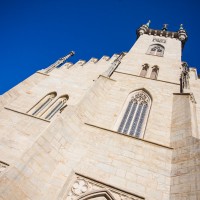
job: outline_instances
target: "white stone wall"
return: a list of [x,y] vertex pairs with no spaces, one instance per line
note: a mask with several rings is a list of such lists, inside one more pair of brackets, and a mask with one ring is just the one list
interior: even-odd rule
[[[78,174],[91,182],[93,188],[96,183],[96,190],[102,189],[107,190],[118,199],[122,200],[121,196],[133,199],[161,200],[178,199],[199,199],[199,164],[198,160],[199,152],[200,97],[198,92],[199,82],[195,74],[191,74],[190,89],[197,103],[192,103],[190,94],[179,94],[179,82],[181,62],[181,43],[176,39],[166,38],[164,57],[146,55],[149,45],[153,43],[154,36],[142,35],[122,60],[120,65],[110,78],[102,75],[117,57],[116,53],[111,58],[103,56],[99,61],[93,58],[87,62],[81,60],[75,64],[67,63],[45,75],[45,70],[41,70],[0,97],[1,102],[0,117],[0,140],[1,162],[6,163],[6,169],[0,173],[0,199],[12,199],[17,200],[27,199],[32,200],[53,199],[68,199],[72,200],[75,198],[68,192],[74,178]],[[132,92],[143,88],[153,98],[143,138],[136,138],[118,133],[116,123],[128,95]],[[66,93],[69,97],[66,107],[62,113],[57,113],[51,121],[29,115],[28,111],[50,92],[56,92],[57,96],[55,100]],[[149,79],[153,65],[159,65],[158,80]],[[139,77],[142,66],[145,62],[149,64],[150,68],[146,77]],[[83,196],[87,194],[85,190],[81,190]]]

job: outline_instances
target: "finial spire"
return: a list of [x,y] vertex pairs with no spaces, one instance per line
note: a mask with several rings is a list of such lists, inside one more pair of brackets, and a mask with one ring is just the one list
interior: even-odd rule
[[46,69],[45,73],[49,73],[50,72],[54,69],[58,67],[62,64],[69,58],[75,54],[74,50],[73,52],[72,50],[70,53],[63,57],[58,60],[47,68]]
[[183,24],[180,24],[180,26],[179,30],[183,30],[184,28],[183,29]]
[[168,24],[163,24],[163,28],[162,29],[163,31],[167,31],[167,28]]
[[150,26],[151,20],[148,20],[149,21],[145,24],[149,27]]
[[186,32],[184,28],[183,29],[183,24],[180,24],[180,27],[178,33],[178,37],[181,42],[182,42],[183,46],[186,41],[188,37]]

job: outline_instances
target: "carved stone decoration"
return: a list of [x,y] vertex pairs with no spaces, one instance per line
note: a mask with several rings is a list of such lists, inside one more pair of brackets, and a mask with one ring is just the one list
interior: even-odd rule
[[107,76],[105,77],[110,77],[117,68],[121,63],[122,58],[126,55],[125,54],[123,51],[120,55],[116,54],[113,55],[113,56],[115,59],[111,65],[108,69],[108,70],[103,73],[103,75]]
[[193,93],[190,93],[190,99],[192,103],[196,104],[196,101]]
[[189,85],[189,77],[190,79],[189,73],[189,69],[187,63],[183,62],[185,63],[182,63],[182,71],[180,77],[180,93],[183,93],[184,91],[184,89],[188,89],[190,88]]
[[49,73],[50,72],[54,69],[60,66],[69,58],[75,54],[74,50],[73,52],[72,50],[70,53],[63,57],[58,60],[54,63],[48,67],[46,68],[45,73]]
[[97,181],[84,176],[78,174],[74,174],[74,175],[71,182],[68,186],[64,194],[64,200],[84,200],[89,198],[90,199],[98,197],[103,197],[108,196],[113,197],[108,199],[115,200],[144,200],[144,198],[136,195],[125,192],[107,185],[103,183],[97,182]]
[[153,38],[153,42],[166,43],[166,39],[157,38]]
[[80,179],[76,181],[75,182],[72,187],[72,192],[77,195],[79,195],[86,192],[88,190],[88,186],[85,180],[84,179]]
[[141,91],[137,93],[132,97],[132,101],[135,101],[144,103],[148,103],[150,100],[148,96],[144,93]]
[[6,171],[6,169],[9,165],[8,164],[1,161],[0,162],[0,175],[5,169]]

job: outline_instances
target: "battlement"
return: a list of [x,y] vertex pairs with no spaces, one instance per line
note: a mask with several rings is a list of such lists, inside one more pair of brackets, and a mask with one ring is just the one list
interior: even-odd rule
[[144,34],[152,35],[162,37],[166,37],[178,39],[180,40],[182,44],[182,48],[184,47],[186,40],[187,42],[188,37],[186,32],[184,28],[183,29],[183,24],[181,24],[179,30],[175,32],[173,31],[168,31],[167,26],[167,24],[164,24],[163,28],[160,30],[153,29],[149,28],[150,24],[151,21],[149,19],[148,23],[143,25],[139,27],[136,31],[137,38]]

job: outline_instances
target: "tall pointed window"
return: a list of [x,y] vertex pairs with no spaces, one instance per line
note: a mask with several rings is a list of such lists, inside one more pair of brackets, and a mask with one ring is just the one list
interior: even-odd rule
[[142,90],[139,90],[129,95],[129,96],[126,103],[124,108],[122,111],[122,118],[120,124],[118,128],[118,132],[119,132],[137,137],[142,137],[146,125],[147,119],[148,114],[150,109],[151,103],[151,99],[147,93]]
[[140,73],[141,78],[142,77],[145,77],[149,68],[149,65],[148,64],[144,64],[142,67],[142,69]]
[[68,101],[68,96],[63,96],[59,98],[51,107],[48,111],[49,112],[45,113],[45,119],[50,120],[55,114],[63,109],[66,105],[67,99]]
[[39,117],[41,116],[47,107],[53,100],[57,95],[56,92],[51,92],[53,93],[50,93],[43,98],[32,108],[28,111],[29,114]]
[[154,45],[150,45],[149,50],[148,48],[147,54],[151,55],[158,56],[162,57],[164,54],[164,46],[163,46],[159,44],[152,44]]
[[152,71],[150,77],[151,79],[155,79],[156,80],[158,76],[159,69],[160,68],[156,65],[152,67]]

